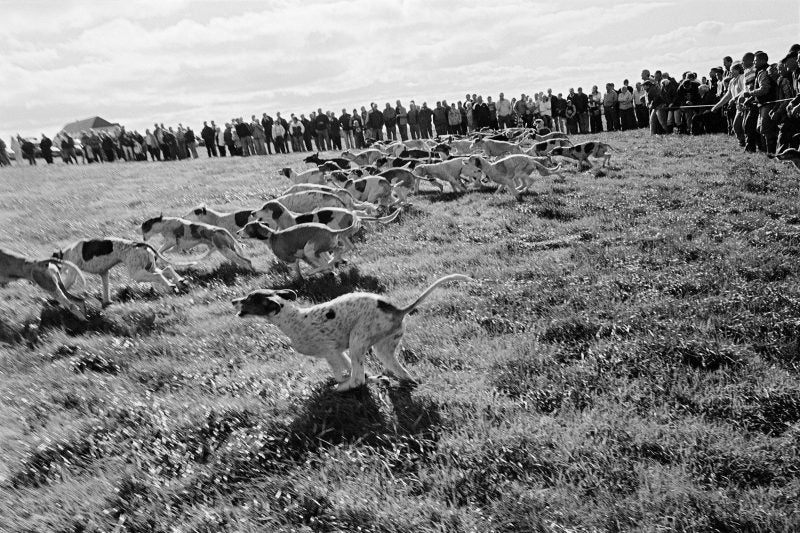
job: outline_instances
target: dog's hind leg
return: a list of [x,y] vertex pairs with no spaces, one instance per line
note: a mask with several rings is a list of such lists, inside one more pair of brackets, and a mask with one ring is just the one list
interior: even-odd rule
[[[227,249],[219,249],[220,253],[230,261],[239,266],[243,268],[252,272],[255,272],[255,269],[250,260],[240,255],[234,251],[226,248]],[[211,248],[210,251],[214,251]]]
[[101,279],[102,283],[102,304],[105,308],[105,306],[111,305],[110,292],[109,271],[108,270],[100,274]]
[[335,380],[340,384],[345,382],[349,379],[351,371],[351,362],[349,357],[343,351],[342,353],[329,355],[326,359],[332,370]]
[[156,284],[169,289],[174,289],[175,285],[168,280],[166,278],[160,270],[156,269],[152,272],[150,272],[144,269],[137,269],[129,269],[129,273],[132,279],[138,282]]
[[365,361],[365,357],[369,347],[365,340],[360,338],[357,334],[353,333],[350,337],[349,348],[349,353],[351,361],[351,372],[348,381],[339,384],[336,390],[342,392],[362,386],[366,383],[366,374],[364,365]]
[[401,381],[412,382],[416,382],[409,372],[404,368],[397,358],[396,353],[404,332],[402,326],[399,331],[380,341],[373,346],[376,355],[383,365],[383,372],[388,373]]

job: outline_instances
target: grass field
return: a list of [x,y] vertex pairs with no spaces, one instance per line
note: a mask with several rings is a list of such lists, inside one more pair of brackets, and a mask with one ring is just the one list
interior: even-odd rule
[[[800,264],[800,213],[797,170],[759,156],[740,154],[729,137],[655,138],[639,132],[601,136],[623,151],[612,158],[613,170],[542,179],[521,201],[484,191],[459,196],[425,191],[397,224],[368,228],[349,267],[336,276],[298,284],[261,244],[249,242],[246,252],[261,273],[254,276],[215,262],[190,271],[191,290],[176,297],[130,283],[122,267],[112,275],[112,296],[120,301],[82,327],[46,307],[38,331],[19,332],[41,312],[40,291],[23,282],[0,289],[0,433],[0,531],[60,532],[467,531],[797,531],[800,527]],[[0,170],[0,244],[42,256],[79,237],[135,236],[142,219],[160,213],[181,215],[201,200],[216,208],[253,207],[288,183],[273,176],[284,163],[304,167],[299,156]],[[341,395],[333,392],[328,364],[294,353],[275,326],[236,317],[229,300],[258,287],[293,287],[308,304],[354,290],[379,292],[398,302],[409,301],[434,278],[453,272],[468,273],[480,281],[440,288],[408,322],[401,358],[422,383],[415,390],[380,385]],[[99,297],[99,278],[89,276],[91,293]]]

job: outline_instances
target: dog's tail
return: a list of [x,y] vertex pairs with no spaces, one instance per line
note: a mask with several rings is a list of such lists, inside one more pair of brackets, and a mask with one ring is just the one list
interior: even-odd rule
[[383,224],[387,224],[393,222],[400,215],[401,209],[396,209],[395,212],[390,215],[384,217],[364,216],[359,216],[360,219],[366,221],[375,221]]
[[440,285],[448,282],[457,280],[470,281],[474,281],[474,279],[468,276],[460,274],[450,274],[439,279],[432,284],[413,302],[405,307],[398,310],[401,314],[405,315],[411,312],[418,306]]

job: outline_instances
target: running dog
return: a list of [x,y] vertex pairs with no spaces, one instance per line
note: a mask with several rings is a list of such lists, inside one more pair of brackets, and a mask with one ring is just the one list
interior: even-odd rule
[[560,171],[560,165],[552,168],[546,167],[533,157],[520,154],[513,154],[491,163],[481,156],[477,155],[469,156],[469,165],[473,166],[484,173],[487,177],[500,185],[496,192],[500,192],[504,187],[518,196],[534,183],[531,176],[535,171],[544,176],[555,174],[561,177]]
[[[110,304],[109,270],[120,263],[127,267],[130,277],[138,282],[158,284],[173,291],[177,289],[177,285],[184,282],[165,258],[149,243],[139,242],[118,238],[108,238],[104,239],[84,239],[54,253],[53,258],[70,262],[83,271],[101,276],[102,285],[102,302],[104,307]],[[68,290],[76,280],[76,272],[68,271],[63,280],[65,286]],[[167,264],[162,270],[157,267],[157,259]]]
[[462,182],[462,175],[465,175],[473,180],[480,179],[481,175],[480,170],[471,165],[466,165],[466,158],[456,158],[438,163],[418,165],[413,171],[414,175],[423,178],[427,177],[439,179],[450,184],[454,192],[466,192],[466,188]]
[[247,270],[254,272],[255,270],[250,260],[241,255],[240,249],[231,233],[226,229],[201,223],[193,222],[184,219],[159,215],[146,221],[141,225],[143,240],[147,241],[152,235],[160,233],[164,239],[164,244],[157,250],[161,254],[174,248],[180,251],[185,251],[199,245],[204,245],[208,248],[206,254],[199,259],[204,260],[217,251],[230,261]]
[[398,307],[379,295],[360,292],[349,293],[324,303],[305,308],[301,308],[291,302],[297,298],[293,291],[264,289],[254,291],[244,297],[232,301],[240,317],[260,316],[274,324],[291,339],[293,348],[301,354],[326,359],[331,368],[338,383],[337,391],[346,391],[363,385],[368,381],[374,381],[375,377],[367,377],[364,365],[365,357],[371,346],[383,365],[383,371],[404,382],[416,383],[414,379],[398,360],[396,353],[405,331],[404,318],[415,309],[440,285],[455,280],[473,281],[470,277],[459,274],[452,274],[441,278],[428,287],[415,301],[403,307]]
[[298,173],[289,167],[285,167],[279,170],[279,175],[288,178],[295,184],[306,183],[322,184],[326,183],[325,172],[319,169],[311,169]]
[[35,260],[5,249],[0,249],[0,287],[14,280],[25,279],[33,283],[51,295],[67,310],[81,320],[86,320],[86,309],[84,299],[70,293],[64,284],[60,274],[62,269],[79,278],[85,287],[85,280],[78,267],[68,261],[50,257],[43,260]]
[[611,156],[608,152],[609,150],[616,151],[609,145],[605,143],[597,141],[589,141],[569,146],[564,146],[553,148],[548,155],[555,156],[559,156],[575,160],[579,171],[583,169],[584,164],[588,165],[588,169],[594,168],[592,164],[589,160],[590,156],[596,158],[602,158],[603,162],[601,166],[604,168],[609,161]]
[[385,156],[382,151],[375,149],[368,149],[355,153],[349,150],[345,151],[341,154],[343,158],[349,159],[360,167],[372,164],[379,158]]
[[227,213],[219,212],[207,207],[204,203],[193,209],[186,215],[183,218],[190,221],[199,222],[206,224],[223,228],[227,230],[233,235],[246,225],[252,212],[252,209],[240,210]]
[[250,222],[240,232],[247,236],[266,241],[277,258],[286,263],[295,265],[295,270],[298,278],[303,278],[299,262],[304,261],[313,267],[309,274],[315,274],[319,272],[330,272],[338,263],[342,262],[343,244],[340,240],[341,236],[352,232],[352,227],[338,230],[334,230],[322,224],[314,223],[301,224],[277,231],[260,222]]

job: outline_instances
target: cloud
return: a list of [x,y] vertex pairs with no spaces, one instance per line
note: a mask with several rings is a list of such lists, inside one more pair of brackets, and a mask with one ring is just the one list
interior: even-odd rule
[[[145,0],[134,2],[60,2],[46,5],[47,17],[40,16],[45,4],[36,2],[5,6],[0,24],[0,134],[54,131],[68,121],[98,114],[141,130],[156,121],[190,123],[277,111],[302,113],[320,106],[332,109],[359,107],[373,101],[459,99],[466,92],[518,94],[553,88],[555,92],[636,77],[642,68],[660,68],[676,72],[691,69],[704,72],[724,55],[737,55],[746,49],[763,48],[776,54],[788,48],[799,28],[780,19],[769,19],[757,2],[732,8],[715,0],[700,4],[688,0],[605,3],[576,0],[566,4],[505,1],[491,5],[477,0],[463,0],[456,5],[442,0],[356,1],[294,0],[207,2]],[[797,11],[792,1],[778,0],[769,12]]]

